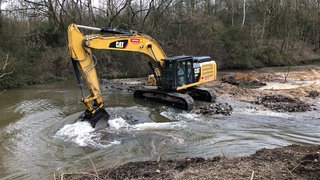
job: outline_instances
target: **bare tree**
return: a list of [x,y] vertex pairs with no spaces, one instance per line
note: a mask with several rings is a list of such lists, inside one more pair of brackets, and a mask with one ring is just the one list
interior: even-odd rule
[[92,3],[92,0],[87,0],[87,5],[89,16],[90,17],[91,17],[94,24],[96,24],[96,20],[94,15]]
[[114,25],[114,22],[126,8],[126,7],[130,5],[132,0],[124,0],[118,1],[112,0],[102,1],[98,9],[99,11],[98,15],[99,14],[105,14],[108,20],[109,21],[107,26],[111,27],[112,26]]

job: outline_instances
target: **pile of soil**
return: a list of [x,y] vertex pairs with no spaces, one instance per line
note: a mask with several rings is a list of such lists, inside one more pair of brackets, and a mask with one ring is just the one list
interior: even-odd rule
[[258,79],[258,77],[256,74],[252,73],[248,74],[242,73],[231,73],[231,74],[223,76],[221,79],[222,82],[227,83],[234,85],[250,87],[259,87],[264,86],[267,84],[264,82],[260,79]]
[[320,91],[319,93],[317,90],[311,90],[310,92],[309,90],[307,97],[310,97],[315,99],[316,98],[320,95]]
[[274,149],[263,149],[259,150],[254,154],[247,157],[238,157],[230,158],[222,156],[212,157],[214,158],[206,159],[200,157],[190,158],[186,158],[179,160],[165,160],[138,162],[132,162],[116,167],[110,169],[106,169],[77,173],[61,174],[63,175],[62,179],[160,179],[243,179],[320,179],[320,146],[309,146],[292,145]]
[[303,112],[312,110],[311,105],[302,101],[298,99],[296,99],[286,96],[278,94],[279,95],[270,95],[264,96],[256,101],[257,104],[263,104],[264,106],[276,111],[281,112],[286,112],[284,111],[291,112]]
[[226,115],[231,115],[231,114],[233,110],[232,106],[227,103],[214,103],[216,104],[212,104],[196,107],[195,112],[196,114],[211,115],[219,114]]

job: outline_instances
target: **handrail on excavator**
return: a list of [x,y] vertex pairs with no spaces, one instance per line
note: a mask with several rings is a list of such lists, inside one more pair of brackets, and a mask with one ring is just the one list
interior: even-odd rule
[[106,27],[100,28],[88,26],[80,25],[76,25],[78,28],[83,29],[89,30],[102,32],[106,33],[117,34],[134,35],[134,33],[137,31],[131,30],[124,30],[110,27]]
[[83,29],[85,29],[95,31],[101,31],[101,28],[94,27],[82,25],[76,25],[76,27]]

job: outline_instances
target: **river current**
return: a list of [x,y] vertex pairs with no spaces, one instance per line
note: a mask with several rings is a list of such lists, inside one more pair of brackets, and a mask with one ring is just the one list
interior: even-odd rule
[[98,167],[111,167],[132,161],[139,161],[156,160],[160,157],[164,159],[173,159],[199,156],[208,158],[220,155],[233,156],[249,155],[262,148],[273,148],[293,144],[320,144],[320,100],[315,98],[314,103],[318,110],[301,113],[280,113],[267,110],[257,110],[253,104],[218,98],[217,102],[228,103],[235,109],[230,116],[217,115],[213,116],[206,116],[166,107],[159,104],[134,99],[130,93],[120,93],[103,91],[105,101],[107,105],[106,109],[111,116],[108,128],[101,123],[95,130],[86,122],[78,122],[77,118],[85,108],[79,100],[80,94],[75,82],[67,81],[9,90],[1,95],[0,114],[0,179],[46,179],[54,177],[54,173],[78,172],[82,169]]

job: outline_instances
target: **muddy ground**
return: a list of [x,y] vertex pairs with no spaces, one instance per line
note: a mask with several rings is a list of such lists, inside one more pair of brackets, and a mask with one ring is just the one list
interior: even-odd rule
[[[208,159],[197,157],[173,160],[164,160],[141,162],[132,162],[109,169],[104,168],[77,173],[61,174],[59,178],[66,179],[320,179],[320,145],[309,146],[291,145],[289,146],[273,149],[264,149],[258,150],[255,154],[245,157],[229,157],[219,156]],[[257,71],[243,72],[224,72],[219,76],[217,81],[203,85],[205,87],[214,89],[218,97],[248,102],[255,104],[261,109],[265,108],[280,112],[287,112],[319,111],[318,106],[314,103],[320,103],[320,67],[305,67],[296,71],[292,70],[280,72]],[[101,83],[105,84],[107,89],[111,90],[132,92],[135,88],[144,86],[146,78],[141,79],[105,80]],[[217,104],[213,103],[203,107],[197,107],[196,112],[203,113],[207,113],[213,115],[222,108],[227,110],[225,115],[229,115],[233,108],[225,104]]]
[[121,180],[130,179],[153,179],[157,180],[168,179],[170,180],[175,179],[236,179],[240,180],[243,179],[247,180],[254,179],[264,179],[268,180],[273,179],[311,179],[318,180],[320,177],[320,146],[307,146],[291,145],[285,147],[273,149],[263,149],[259,150],[253,155],[245,157],[231,157],[217,156],[209,159],[205,159],[200,157],[195,157],[176,160],[136,162],[132,162],[116,167],[109,169],[100,169],[83,172],[67,174],[63,174],[63,179],[117,179]]

